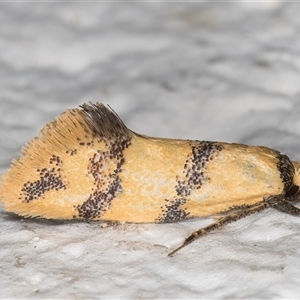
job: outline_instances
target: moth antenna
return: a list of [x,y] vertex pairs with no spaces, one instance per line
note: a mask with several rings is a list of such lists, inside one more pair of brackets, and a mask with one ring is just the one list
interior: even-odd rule
[[168,254],[171,258],[177,252],[184,247],[188,245],[197,239],[201,237],[214,230],[236,221],[250,215],[258,212],[262,210],[279,204],[285,201],[283,194],[279,196],[273,196],[269,197],[262,201],[256,204],[252,205],[245,209],[228,215],[220,218],[215,222],[209,225],[194,232],[188,237],[185,240],[182,245],[177,248]]

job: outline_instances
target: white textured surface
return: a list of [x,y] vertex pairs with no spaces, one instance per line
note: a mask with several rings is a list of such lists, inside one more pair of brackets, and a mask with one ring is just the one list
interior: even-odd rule
[[[149,135],[207,140],[218,140],[265,145],[283,151],[294,159],[300,159],[300,75],[299,3],[217,3],[0,3],[0,117],[1,173],[8,165],[9,161],[23,144],[34,136],[42,126],[64,110],[88,101],[108,103],[116,110],[131,129]],[[205,224],[206,220],[168,224],[132,224],[103,228],[96,223],[26,220],[0,212],[0,297],[12,299],[26,298],[30,299],[163,298],[298,298],[300,294],[300,219],[270,209],[218,230],[185,248],[172,258],[166,257],[169,251],[180,244],[189,233]]]

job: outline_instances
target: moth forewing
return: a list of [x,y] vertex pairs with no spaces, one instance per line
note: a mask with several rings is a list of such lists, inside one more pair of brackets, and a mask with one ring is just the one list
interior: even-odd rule
[[204,234],[218,227],[265,208],[277,205],[297,216],[297,210],[292,208],[286,199],[296,199],[300,182],[300,165],[296,162],[291,163],[287,156],[269,148],[217,142],[182,140],[149,137],[135,133],[127,128],[114,111],[100,103],[82,104],[81,109],[71,109],[58,116],[53,122],[46,124],[37,137],[23,147],[20,158],[12,163],[11,168],[2,176],[0,184],[0,200],[5,210],[27,217],[39,217],[55,219],[73,219],[144,223],[151,222],[161,223],[182,221],[193,218],[216,215],[225,216],[207,229],[198,230],[187,243]]

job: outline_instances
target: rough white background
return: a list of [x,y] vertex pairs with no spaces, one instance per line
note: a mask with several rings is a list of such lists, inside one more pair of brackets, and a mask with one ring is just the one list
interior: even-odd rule
[[[89,101],[107,103],[117,111],[129,128],[148,135],[206,140],[219,140],[269,146],[285,152],[293,159],[300,159],[300,32],[299,3],[219,3],[215,2],[193,3],[112,3],[0,3],[0,164],[2,173],[8,166],[10,159],[18,156],[18,151],[25,142],[34,137],[42,126],[64,110]],[[102,229],[98,223],[71,222],[23,219],[0,211],[0,297],[10,299],[92,299],[129,298],[138,299],[155,298],[221,298],[225,299],[278,298],[300,298],[300,219],[269,209],[223,228],[191,244],[172,258],[167,257],[167,253],[182,242],[188,234],[206,224],[208,219],[172,224],[130,224]]]

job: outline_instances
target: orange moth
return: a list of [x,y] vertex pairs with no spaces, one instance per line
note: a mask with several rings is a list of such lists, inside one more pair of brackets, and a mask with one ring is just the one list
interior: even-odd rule
[[172,255],[179,249],[212,230],[269,207],[279,208],[293,215],[300,215],[300,210],[290,203],[297,200],[300,181],[300,164],[292,161],[285,155],[275,150],[265,147],[207,141],[182,140],[150,137],[136,133],[127,128],[114,111],[100,103],[83,104],[80,108],[67,110],[50,123],[46,124],[37,137],[23,147],[20,158],[13,161],[9,170],[2,176],[0,184],[0,201],[7,212],[12,212],[22,216],[52,219],[75,219],[141,223],[154,222],[159,223],[183,221],[188,219],[213,216],[217,219],[214,223],[191,234],[182,245],[168,255]]

